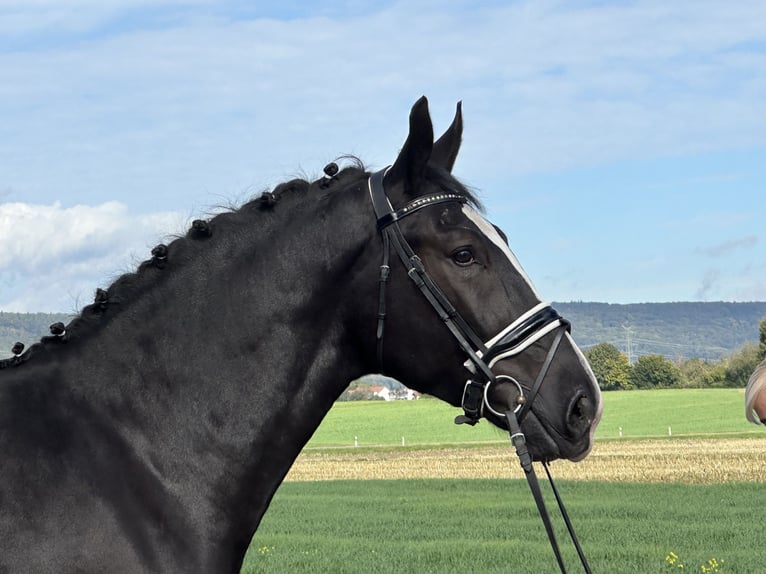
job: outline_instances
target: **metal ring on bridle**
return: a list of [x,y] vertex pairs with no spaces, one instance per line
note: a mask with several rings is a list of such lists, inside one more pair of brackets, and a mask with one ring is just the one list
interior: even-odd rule
[[[499,412],[492,408],[488,398],[488,392],[489,388],[493,382],[496,382],[501,379],[505,379],[516,385],[519,391],[519,398],[524,398],[524,392],[519,382],[510,375],[495,375],[495,380],[487,383],[484,387],[484,406],[493,414],[501,418],[505,418],[505,413]],[[520,402],[517,402],[517,406],[514,408],[513,413],[517,414],[524,404],[524,401]]]

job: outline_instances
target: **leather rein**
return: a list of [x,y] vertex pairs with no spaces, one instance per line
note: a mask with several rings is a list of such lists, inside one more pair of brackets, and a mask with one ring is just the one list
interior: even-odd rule
[[[465,385],[462,400],[463,414],[456,417],[455,423],[474,425],[485,415],[485,409],[507,421],[511,442],[515,448],[544,524],[561,572],[565,574],[566,570],[545,504],[520,425],[524,417],[528,414],[553,360],[556,351],[565,333],[569,331],[569,323],[548,304],[540,303],[520,316],[488,341],[484,342],[460,315],[427,272],[422,262],[405,239],[398,222],[402,219],[426,207],[448,202],[466,204],[467,200],[463,195],[447,191],[418,197],[395,211],[385,192],[383,181],[388,168],[372,173],[368,181],[369,192],[383,244],[383,255],[379,278],[379,301],[376,336],[378,365],[382,370],[386,312],[386,288],[390,273],[389,251],[392,246],[405,268],[407,274],[434,309],[468,357],[464,365],[471,374]],[[518,355],[541,338],[555,331],[554,340],[527,397],[519,382],[509,375],[495,375],[491,368],[500,360]],[[515,408],[503,413],[494,409],[489,403],[488,392],[491,385],[501,381],[506,381],[515,385],[519,393]],[[547,462],[542,463],[585,572],[590,574],[590,569],[573,529],[565,508],[551,477]]]

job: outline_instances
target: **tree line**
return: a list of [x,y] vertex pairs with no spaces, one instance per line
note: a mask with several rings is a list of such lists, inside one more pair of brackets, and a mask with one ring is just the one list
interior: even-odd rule
[[744,387],[755,368],[766,356],[766,317],[759,323],[759,343],[746,343],[733,353],[717,361],[710,361],[699,358],[672,360],[658,354],[649,354],[641,356],[631,365],[626,355],[610,343],[601,343],[588,348],[584,352],[602,390],[620,390],[666,388],[699,388]]
[[733,353],[746,343],[756,341],[758,321],[766,315],[766,302],[685,302],[618,304],[587,302],[556,302],[552,305],[572,323],[572,334],[578,345],[585,348],[604,342],[609,342],[626,351],[631,361],[640,355],[660,354],[672,359],[697,357],[711,361],[717,361]]

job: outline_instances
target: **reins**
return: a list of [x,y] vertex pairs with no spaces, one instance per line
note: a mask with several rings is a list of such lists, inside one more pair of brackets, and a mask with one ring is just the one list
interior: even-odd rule
[[[386,312],[386,289],[390,274],[389,252],[392,245],[408,275],[437,313],[468,357],[464,367],[476,377],[469,378],[464,388],[462,403],[464,414],[457,416],[454,423],[475,425],[483,416],[485,407],[496,415],[507,420],[511,442],[515,448],[540,514],[562,574],[567,573],[545,503],[520,426],[522,419],[527,415],[548,371],[565,332],[569,330],[569,323],[547,304],[541,303],[523,314],[485,344],[457,311],[426,271],[421,260],[406,240],[398,224],[399,220],[428,206],[448,202],[467,203],[466,198],[460,194],[444,192],[418,197],[398,210],[394,210],[384,190],[383,181],[387,168],[372,174],[368,180],[369,192],[383,244],[383,254],[379,278],[379,294],[376,335],[378,364],[382,371]],[[549,333],[556,331],[556,336],[527,397],[518,381],[507,375],[495,375],[491,368],[500,360],[517,355]],[[508,380],[519,389],[516,408],[502,414],[491,407],[487,396],[488,388],[499,380]],[[552,479],[547,462],[542,462],[564,520],[585,572],[591,572],[566,510]]]
[[[567,570],[563,560],[541,489],[532,462],[532,458],[527,449],[525,436],[521,431],[516,414],[512,411],[507,411],[505,415],[509,428],[510,440],[515,449],[540,515],[561,572],[566,574]],[[547,462],[542,463],[570,537],[577,552],[584,571],[588,574],[592,574],[588,563],[578,539],[562,499],[554,482]]]

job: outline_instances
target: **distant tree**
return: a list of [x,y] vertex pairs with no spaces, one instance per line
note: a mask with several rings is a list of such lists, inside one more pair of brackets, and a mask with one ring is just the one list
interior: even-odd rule
[[707,387],[719,388],[727,386],[726,383],[726,363],[724,359],[711,364],[711,368],[704,374],[704,386]]
[[716,363],[712,363],[699,358],[692,358],[681,362],[678,365],[681,376],[680,386],[687,388],[702,388],[708,386],[710,387],[708,377],[715,367]]
[[698,358],[692,358],[678,363],[678,368],[681,375],[679,386],[685,388],[718,388],[731,386],[727,381],[727,370],[729,363],[729,359],[724,359],[716,361],[709,361]]
[[759,356],[762,361],[766,356],[766,318],[763,318],[760,322],[759,329],[760,333],[759,340]]
[[725,380],[723,386],[732,387],[745,387],[750,376],[761,361],[760,348],[758,344],[751,343],[744,345],[727,359],[725,361]]
[[677,386],[681,380],[681,374],[678,368],[671,362],[661,355],[653,354],[641,356],[631,368],[629,380],[636,389],[645,389]]
[[626,390],[631,388],[629,377],[631,367],[626,356],[617,349],[614,345],[607,343],[601,343],[586,350],[584,354],[590,365],[602,390]]

